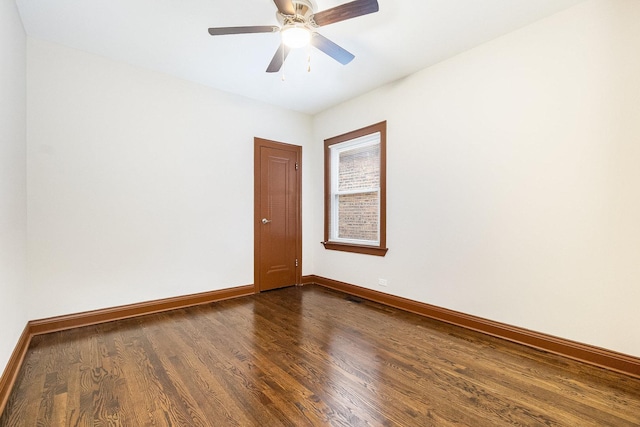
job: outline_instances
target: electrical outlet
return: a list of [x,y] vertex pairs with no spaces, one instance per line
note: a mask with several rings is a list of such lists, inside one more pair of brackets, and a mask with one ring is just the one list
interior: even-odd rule
[[388,285],[387,280],[388,279],[379,278],[378,281],[378,285],[381,286],[386,287]]

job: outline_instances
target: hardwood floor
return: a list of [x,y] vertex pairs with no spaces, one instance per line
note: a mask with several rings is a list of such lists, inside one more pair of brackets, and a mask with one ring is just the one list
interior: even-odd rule
[[640,380],[624,376],[349,296],[314,285],[297,288],[288,288],[207,305],[34,337],[17,382],[0,421],[0,426],[318,426],[327,425],[338,426],[640,426]]

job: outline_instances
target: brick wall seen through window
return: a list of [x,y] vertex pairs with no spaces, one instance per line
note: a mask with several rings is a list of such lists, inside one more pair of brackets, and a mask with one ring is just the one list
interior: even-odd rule
[[[364,193],[344,194],[338,196],[338,238],[371,241],[379,241],[379,195],[378,191]],[[338,190],[379,189],[380,185],[380,145],[376,144],[371,146],[357,148],[341,152],[339,156],[338,185]]]

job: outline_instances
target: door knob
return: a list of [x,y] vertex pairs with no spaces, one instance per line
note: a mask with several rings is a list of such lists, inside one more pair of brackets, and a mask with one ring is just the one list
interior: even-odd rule
[[261,220],[262,224],[267,224],[271,222],[272,221],[265,218],[264,218]]

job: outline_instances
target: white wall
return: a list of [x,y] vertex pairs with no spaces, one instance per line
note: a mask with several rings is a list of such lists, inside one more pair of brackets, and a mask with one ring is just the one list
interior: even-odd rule
[[[322,186],[322,140],[382,120],[388,119],[388,254],[384,258],[330,251],[314,245],[315,274],[578,341],[640,356],[640,161],[640,1],[634,0],[598,0],[584,3],[359,98],[319,114],[314,119],[315,148],[314,189]],[[322,239],[322,221],[315,221],[314,240]],[[322,211],[322,195],[315,192],[312,207]],[[378,278],[387,278],[388,288],[378,287]]]
[[[306,146],[310,140],[311,117],[262,104],[191,83],[29,37],[28,44],[28,162],[29,266],[32,300],[29,318],[34,319],[253,283],[253,136]],[[306,264],[302,274],[310,274],[310,263]],[[304,179],[303,192],[311,191]],[[308,163],[306,151],[303,147],[304,163]]]
[[0,244],[0,376],[27,322],[26,279],[26,105],[26,85],[25,81],[26,65],[26,37],[14,1],[8,0],[0,0]]

